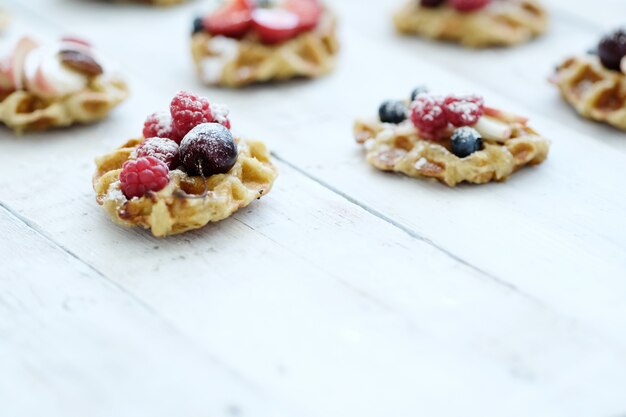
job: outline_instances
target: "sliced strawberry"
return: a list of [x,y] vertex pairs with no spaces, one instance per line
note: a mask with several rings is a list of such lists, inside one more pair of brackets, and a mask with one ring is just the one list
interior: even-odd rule
[[315,28],[319,22],[323,12],[323,8],[321,2],[318,0],[285,0],[284,8],[296,14],[300,18],[299,32],[309,31]]
[[92,47],[91,43],[83,39],[76,37],[70,36],[66,36],[61,39],[62,43],[63,42],[71,43],[81,45],[90,48]]
[[258,8],[252,14],[252,25],[259,35],[262,42],[270,44],[282,42],[292,38],[297,35],[300,21],[296,14],[286,10],[280,9],[270,9]]
[[230,0],[212,14],[203,18],[203,26],[210,34],[218,36],[219,35],[236,38],[244,36],[251,27],[253,6],[249,0]]

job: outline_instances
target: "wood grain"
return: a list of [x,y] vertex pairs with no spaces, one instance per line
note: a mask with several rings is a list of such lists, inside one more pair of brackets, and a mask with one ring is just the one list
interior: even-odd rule
[[[129,77],[134,96],[102,124],[16,138],[0,131],[0,163],[5,168],[0,178],[1,230],[11,227],[0,261],[11,265],[9,277],[22,272],[30,244],[43,246],[40,265],[59,265],[55,290],[30,278],[37,297],[51,297],[50,309],[62,311],[62,297],[80,293],[101,300],[97,314],[84,308],[63,327],[46,319],[49,310],[27,307],[30,322],[19,331],[31,353],[32,368],[77,396],[76,379],[92,403],[103,403],[116,416],[141,405],[153,415],[209,415],[416,416],[416,411],[435,416],[611,416],[626,412],[626,348],[624,295],[626,264],[626,197],[619,191],[626,171],[624,134],[577,118],[544,80],[559,58],[596,42],[602,13],[552,0],[553,28],[545,38],[513,50],[466,51],[454,46],[396,37],[387,18],[398,2],[333,2],[341,18],[343,48],[340,66],[332,76],[313,82],[299,82],[234,91],[204,88],[195,80],[187,44],[191,17],[204,6],[201,1],[168,10],[73,0],[9,2],[17,16],[11,35],[30,29],[45,37],[67,33],[84,34],[120,63]],[[193,89],[232,106],[235,131],[269,142],[282,173],[272,194],[226,221],[166,241],[113,225],[95,203],[90,184],[93,157],[138,134],[146,114],[164,107],[177,89]],[[554,141],[552,154],[543,166],[521,172],[504,184],[449,189],[440,185],[379,173],[367,166],[350,133],[352,119],[374,113],[380,100],[402,96],[422,82],[439,91],[481,92],[493,104],[530,116],[535,127]],[[40,387],[28,379],[26,367],[11,367],[0,373],[21,381],[5,399],[17,410],[25,405],[14,398]],[[46,394],[53,416],[86,409],[83,402],[72,409],[63,392]],[[32,292],[14,279],[5,284],[14,298],[30,307]],[[3,324],[16,333],[22,316],[7,311]],[[38,348],[35,336],[40,322],[51,352]],[[8,355],[16,355],[22,345],[0,340]],[[224,379],[225,387],[206,397],[203,390]],[[82,375],[67,358],[80,357]],[[153,357],[137,354],[153,346]],[[112,340],[104,350],[98,340]],[[76,343],[83,331],[90,337]],[[122,377],[128,385],[112,383]]]

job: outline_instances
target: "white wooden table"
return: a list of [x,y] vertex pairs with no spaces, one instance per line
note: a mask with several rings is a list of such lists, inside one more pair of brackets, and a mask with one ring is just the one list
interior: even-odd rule
[[[202,1],[164,10],[80,0],[3,0],[15,17],[8,36],[30,31],[43,38],[71,33],[86,36],[123,66],[132,87],[133,97],[101,124],[15,138],[7,129],[0,130],[0,411],[2,417],[198,416],[435,417],[626,417],[626,133],[579,119],[545,80],[561,57],[593,47],[603,32],[626,21],[624,0],[545,0],[552,12],[551,33],[535,42],[510,50],[471,51],[394,35],[389,17],[400,1],[335,0],[331,3],[341,17],[342,54],[337,72],[322,80],[234,91],[204,88],[195,80],[188,49],[189,26]],[[229,219],[195,232],[160,240],[143,231],[117,228],[96,204],[90,182],[94,158],[138,134],[146,114],[166,107],[174,91],[188,88],[230,105],[236,132],[266,140],[282,173],[271,194]],[[544,165],[519,172],[506,183],[454,188],[377,172],[368,166],[350,134],[353,118],[374,113],[382,99],[402,97],[422,82],[439,91],[482,93],[490,103],[530,116],[534,127],[554,141],[550,156]]]

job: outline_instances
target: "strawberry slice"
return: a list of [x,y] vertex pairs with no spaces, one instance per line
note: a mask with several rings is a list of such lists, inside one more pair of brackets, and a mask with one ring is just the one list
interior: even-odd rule
[[71,43],[81,45],[85,47],[90,48],[92,47],[91,43],[81,38],[76,37],[72,36],[66,36],[61,39],[62,43],[63,42]]
[[286,10],[280,9],[270,9],[260,8],[253,11],[252,16],[252,25],[259,35],[262,42],[270,44],[278,43],[292,38],[297,35],[300,24],[300,20],[296,14]]
[[210,15],[203,18],[203,27],[211,34],[217,36],[223,36],[239,38],[245,35],[251,27],[253,6],[249,0],[230,0]]
[[296,14],[300,20],[298,31],[301,32],[309,31],[315,28],[319,22],[323,12],[323,8],[321,2],[318,0],[287,0],[284,4],[284,8]]

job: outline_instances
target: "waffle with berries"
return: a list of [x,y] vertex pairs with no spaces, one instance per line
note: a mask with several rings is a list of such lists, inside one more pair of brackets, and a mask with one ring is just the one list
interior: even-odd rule
[[[149,116],[144,125],[144,137],[129,141],[116,150],[96,159],[97,171],[92,179],[98,202],[116,223],[125,226],[137,226],[149,229],[157,238],[200,228],[211,222],[221,221],[269,192],[277,176],[277,170],[271,162],[269,153],[263,142],[242,140],[232,135],[227,111],[223,106],[209,105],[207,100],[190,93],[180,92],[172,101],[169,114],[159,113]],[[161,137],[152,136],[158,133]]]
[[457,42],[469,47],[507,46],[523,43],[545,32],[548,24],[547,12],[537,0],[408,0],[406,4],[394,15],[394,22],[397,29],[401,33],[418,35],[434,39]]
[[600,43],[597,50],[587,54],[569,58],[559,65],[550,80],[558,87],[564,99],[582,116],[600,122],[607,123],[622,130],[626,130],[626,31],[620,30],[605,37]]
[[527,119],[499,110],[484,106],[482,98],[475,96],[434,96],[424,91],[413,95],[413,101],[387,101],[379,108],[379,117],[367,120],[358,120],[354,127],[355,140],[365,147],[367,161],[381,171],[399,172],[412,177],[434,178],[450,186],[465,182],[480,184],[495,181],[503,181],[523,166],[541,164],[548,155],[550,142],[528,126]]
[[55,43],[42,45],[24,36],[16,45],[12,53],[0,62],[0,122],[20,133],[31,130],[43,130],[53,127],[63,127],[78,123],[91,123],[105,118],[111,110],[125,100],[128,95],[128,88],[125,82],[93,49],[86,41],[69,37]]
[[300,77],[314,78],[328,73],[334,68],[338,51],[338,41],[336,35],[336,17],[317,0],[287,0],[280,2],[276,0],[265,1],[261,7],[256,0],[227,0],[225,4],[211,14],[195,20],[192,38],[192,54],[196,65],[198,77],[206,84],[236,87],[257,83],[290,79]]

